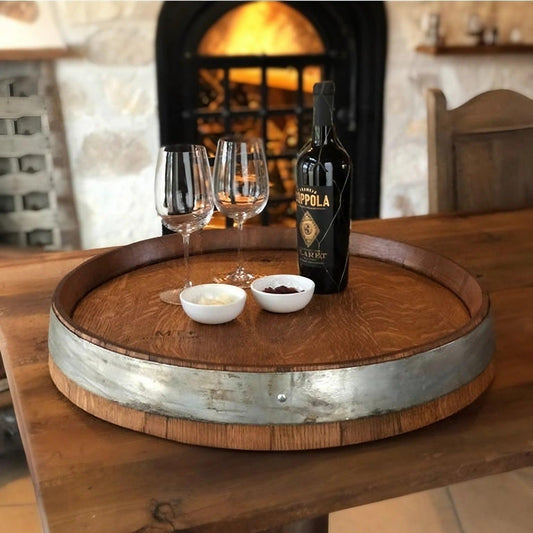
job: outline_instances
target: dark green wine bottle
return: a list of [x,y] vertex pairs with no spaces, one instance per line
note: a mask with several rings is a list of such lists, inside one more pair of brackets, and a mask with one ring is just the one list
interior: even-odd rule
[[337,137],[333,120],[335,86],[331,80],[314,84],[313,132],[311,140],[302,149],[298,155],[296,167],[296,188],[298,261],[300,274],[312,279],[315,283],[315,292],[319,294],[341,292],[347,286],[349,267],[350,204],[351,198],[351,159]]

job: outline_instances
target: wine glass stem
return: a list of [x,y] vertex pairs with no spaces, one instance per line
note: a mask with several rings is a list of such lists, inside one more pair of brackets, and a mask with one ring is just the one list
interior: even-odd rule
[[184,288],[192,286],[190,271],[189,253],[190,233],[182,233],[183,243],[183,255],[185,270],[185,279]]
[[238,248],[238,264],[236,272],[240,274],[244,273],[243,258],[243,230],[244,220],[237,220],[237,226],[239,235]]

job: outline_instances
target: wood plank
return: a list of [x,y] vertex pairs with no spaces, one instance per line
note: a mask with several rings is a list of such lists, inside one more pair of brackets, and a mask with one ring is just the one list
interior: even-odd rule
[[66,48],[42,48],[40,49],[6,49],[0,50],[0,61],[23,61],[46,60],[56,59],[70,56],[70,51]]
[[0,97],[0,117],[8,119],[17,119],[26,116],[37,116],[46,115],[47,111],[44,98],[42,96],[34,95],[21,97],[9,96]]
[[183,445],[113,426],[76,408],[55,389],[45,367],[48,313],[52,292],[59,279],[92,252],[37,255],[38,261],[12,260],[0,264],[1,294],[0,341],[27,456],[51,533],[63,533],[75,531],[126,533],[145,530],[216,532],[257,531],[303,518],[533,464],[533,429],[530,422],[533,397],[532,365],[529,349],[533,342],[531,303],[533,299],[533,210],[475,216],[419,217],[402,220],[364,221],[353,223],[356,230],[405,240],[449,255],[479,276],[481,281],[490,289],[497,332],[496,377],[493,385],[481,398],[456,415],[415,432],[367,444],[307,452],[239,452]]
[[533,44],[518,44],[506,43],[494,45],[440,45],[436,46],[424,45],[417,45],[416,52],[433,55],[490,55],[513,54],[533,54]]
[[531,266],[533,259],[533,243],[531,239],[531,209],[523,209],[510,212],[496,212],[481,214],[472,214],[458,213],[442,215],[430,215],[424,217],[424,225],[419,224],[420,218],[416,217],[401,219],[383,219],[377,226],[374,220],[353,222],[352,228],[371,235],[377,235],[418,245],[457,261],[478,279],[482,287],[492,293],[497,290],[527,285],[531,280]]
[[47,192],[53,189],[53,177],[51,172],[47,171],[41,171],[33,173],[28,173],[20,172],[2,175],[0,182],[0,194],[23,195],[32,192]]
[[49,208],[36,211],[30,211],[26,210],[17,212],[7,213],[0,213],[0,221],[3,233],[14,232],[29,232],[35,229],[52,229],[57,227],[58,219],[58,215],[55,210]]
[[44,155],[50,152],[50,140],[48,135],[41,133],[35,133],[31,135],[24,135],[2,136],[4,138],[0,138],[0,157],[21,157],[30,154],[34,155],[35,154]]

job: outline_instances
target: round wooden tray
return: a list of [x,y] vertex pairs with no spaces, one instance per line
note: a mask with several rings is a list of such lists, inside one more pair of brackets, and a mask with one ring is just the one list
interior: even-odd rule
[[[315,295],[309,305],[300,312],[278,316],[260,309],[249,293],[244,312],[234,321],[216,327],[192,322],[179,307],[161,303],[158,293],[181,282],[183,275],[181,238],[172,235],[139,242],[96,256],[68,274],[59,284],[53,298],[49,329],[50,373],[57,388],[75,404],[94,415],[121,426],[181,442],[219,447],[255,450],[282,450],[324,448],[373,440],[416,429],[451,415],[473,401],[487,388],[493,376],[494,339],[488,299],[473,276],[452,261],[428,251],[398,242],[352,233],[350,244],[350,281],[343,294]],[[297,273],[294,228],[245,228],[245,260],[248,267],[260,273]],[[192,238],[192,266],[194,283],[210,282],[215,275],[235,268],[237,237],[235,230],[205,230]]]

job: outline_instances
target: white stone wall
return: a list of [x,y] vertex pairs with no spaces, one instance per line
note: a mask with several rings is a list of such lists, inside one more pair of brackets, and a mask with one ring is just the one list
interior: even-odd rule
[[[54,2],[57,19],[69,46],[74,50],[75,56],[57,61],[57,73],[72,171],[73,185],[81,229],[82,247],[89,248],[124,244],[160,234],[160,224],[154,212],[152,186],[159,137],[158,128],[154,42],[157,18],[162,2],[111,1],[97,2]],[[432,86],[442,87],[452,108],[480,92],[494,88],[512,88],[533,98],[533,55],[489,56],[428,56],[416,53],[414,49],[422,40],[422,18],[430,12],[440,12],[446,39],[451,43],[465,43],[464,31],[467,14],[474,11],[495,18],[500,28],[500,39],[507,40],[511,28],[521,28],[524,41],[533,42],[533,2],[388,2],[389,46],[386,83],[381,217],[391,217],[426,213],[428,208],[427,194],[425,89]]]
[[161,234],[161,225],[155,213],[153,199],[153,179],[157,149],[159,144],[154,43],[157,16],[161,6],[160,2],[128,2],[56,2],[56,9],[59,23],[74,57],[58,60],[56,74],[62,102],[74,191],[79,218],[82,246],[88,248],[125,244]]
[[533,54],[494,55],[434,56],[416,53],[414,48],[423,41],[423,19],[429,12],[441,13],[442,29],[446,42],[453,44],[471,44],[465,32],[467,16],[471,13],[478,13],[486,21],[490,16],[497,22],[501,42],[509,42],[509,34],[513,28],[520,28],[524,42],[533,43],[533,2],[387,2],[389,34],[386,83],[381,206],[381,217],[385,218],[411,215],[426,214],[428,210],[426,111],[425,92],[428,87],[438,87],[442,89],[451,108],[459,106],[477,94],[488,90],[503,88],[515,90],[533,98]]

